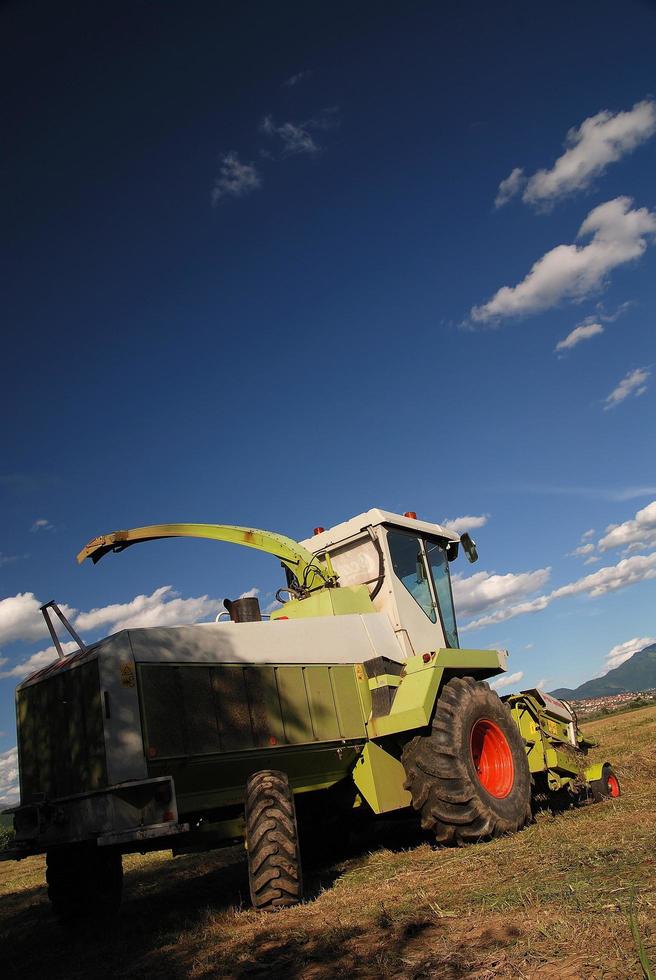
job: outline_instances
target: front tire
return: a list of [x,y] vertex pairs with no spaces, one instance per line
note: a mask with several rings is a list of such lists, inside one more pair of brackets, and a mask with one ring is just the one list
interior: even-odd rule
[[601,778],[590,782],[590,788],[593,799],[598,802],[606,799],[615,798],[619,798],[621,794],[621,789],[618,777],[610,765],[607,763],[603,765]]
[[415,737],[403,748],[402,761],[407,775],[406,788],[411,792],[413,808],[420,813],[422,827],[432,832],[439,844],[463,844],[518,831],[531,820],[531,793],[530,774],[523,740],[508,710],[487,683],[466,677],[450,679],[445,685],[437,702],[431,729],[427,734]]
[[254,906],[259,909],[270,909],[292,905],[302,900],[303,888],[299,839],[294,798],[287,775],[282,771],[263,770],[251,776],[246,785],[245,819],[250,895]]

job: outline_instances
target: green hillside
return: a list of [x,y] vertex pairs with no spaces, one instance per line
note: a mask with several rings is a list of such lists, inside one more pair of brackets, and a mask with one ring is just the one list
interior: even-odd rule
[[576,700],[614,695],[629,692],[639,692],[652,688],[656,688],[656,644],[652,644],[635,654],[621,665],[608,672],[605,676],[588,680],[575,689],[560,688],[550,692],[554,697]]

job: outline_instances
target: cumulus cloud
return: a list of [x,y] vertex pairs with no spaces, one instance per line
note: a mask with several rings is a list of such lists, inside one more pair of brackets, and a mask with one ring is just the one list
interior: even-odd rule
[[473,515],[467,515],[453,519],[444,518],[441,525],[459,534],[482,527],[487,524],[489,518],[489,514],[475,516]]
[[126,629],[141,627],[183,625],[196,622],[205,618],[214,619],[216,615],[223,607],[221,600],[205,596],[182,599],[168,584],[157,589],[150,595],[140,595],[126,603],[112,604],[80,613],[75,620],[75,626],[81,631],[93,631],[102,627],[111,633]]
[[571,349],[580,343],[604,332],[603,326],[595,321],[583,323],[574,328],[567,336],[557,343],[555,350],[557,352]]
[[645,580],[656,578],[656,553],[647,556],[637,555],[620,560],[616,565],[602,568],[574,582],[558,588],[552,592],[550,598],[554,599],[581,594],[586,594],[592,597],[599,597]]
[[604,410],[608,410],[616,406],[630,396],[638,397],[645,393],[647,389],[647,384],[651,371],[647,368],[638,368],[628,372],[625,376],[611,392],[605,400]]
[[317,132],[333,128],[337,123],[336,109],[327,109],[314,118],[300,122],[294,122],[290,121],[277,125],[271,115],[267,115],[263,120],[260,127],[261,131],[274,140],[277,144],[283,157],[302,154],[312,155],[318,153],[322,148],[313,134]]
[[469,615],[494,606],[498,606],[529,594],[544,586],[550,577],[550,568],[543,568],[534,571],[516,574],[510,573],[502,575],[480,571],[466,578],[456,575],[452,580],[455,604],[459,615]]
[[495,208],[499,209],[519,193],[526,183],[526,179],[523,168],[517,167],[511,171],[509,176],[500,182],[495,201]]
[[579,127],[572,128],[567,134],[565,151],[556,161],[550,170],[540,169],[527,181],[523,195],[524,202],[541,208],[548,207],[558,200],[573,193],[589,188],[595,178],[603,174],[607,167],[635,149],[656,133],[656,103],[650,98],[635,104],[632,109],[615,113],[605,110],[585,119]]
[[594,544],[590,542],[578,546],[575,550],[569,553],[570,556],[581,557],[586,557],[590,555],[594,552],[595,548]]
[[635,546],[656,546],[656,500],[636,512],[635,517],[617,525],[609,525],[598,543],[599,550],[603,552],[616,548],[625,548]]
[[[0,678],[7,678],[11,677],[24,678],[47,666],[55,661],[58,657],[58,653],[54,645],[37,652],[6,670],[0,671]],[[68,641],[62,643],[62,649],[65,655],[80,651],[76,641]]]
[[0,808],[8,807],[13,805],[18,802],[19,795],[18,780],[18,765],[17,746],[0,753]]
[[501,675],[498,679],[490,682],[490,687],[495,690],[497,690],[511,686],[520,682],[524,676],[524,671],[518,671],[514,673]]
[[211,201],[213,206],[217,206],[225,197],[240,198],[261,187],[261,179],[254,165],[249,163],[242,163],[236,152],[232,151],[223,155],[220,159],[219,173],[215,179],[211,194]]
[[[36,640],[48,634],[43,617],[40,611],[41,602],[30,592],[17,594],[0,600],[0,646],[15,641],[27,641]],[[60,610],[70,619],[76,611],[61,603]]]
[[652,637],[635,637],[613,647],[606,656],[604,660],[603,670],[599,676],[603,676],[629,659],[637,652],[656,642],[656,638]]
[[542,312],[565,300],[580,301],[604,286],[611,270],[641,257],[656,233],[656,213],[644,208],[633,209],[631,197],[619,197],[599,205],[590,212],[580,227],[577,238],[592,237],[587,245],[558,245],[536,261],[525,278],[515,286],[502,286],[487,303],[472,308],[470,317],[476,323],[494,322],[505,317],[514,317]]
[[580,595],[586,595],[594,599],[641,582],[656,578],[656,552],[649,555],[636,555],[620,560],[616,565],[603,567],[597,571],[531,600],[508,605],[503,605],[495,611],[477,618],[461,627],[461,631],[475,629],[491,625],[495,625],[520,615],[541,611],[558,599]]

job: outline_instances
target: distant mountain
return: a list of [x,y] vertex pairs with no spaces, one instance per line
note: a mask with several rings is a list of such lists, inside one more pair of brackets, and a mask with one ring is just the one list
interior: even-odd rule
[[575,689],[560,688],[550,692],[555,697],[568,700],[577,700],[607,696],[629,692],[637,692],[656,687],[656,642],[634,654],[626,661],[603,676],[585,682]]

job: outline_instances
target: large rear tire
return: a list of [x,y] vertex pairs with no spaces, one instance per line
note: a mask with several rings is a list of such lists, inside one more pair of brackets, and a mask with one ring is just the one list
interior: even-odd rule
[[48,896],[54,912],[63,919],[83,918],[90,916],[111,917],[117,913],[121,903],[123,875],[121,854],[117,851],[98,847],[94,844],[79,844],[49,849],[46,856],[46,877],[48,888]]
[[250,893],[253,905],[259,909],[270,909],[293,905],[301,900],[303,892],[301,861],[294,797],[286,774],[278,771],[264,770],[251,776],[246,785],[245,819]]
[[411,792],[413,808],[420,813],[422,828],[431,831],[440,844],[463,844],[518,831],[531,820],[531,780],[523,740],[507,708],[487,683],[465,677],[451,679],[445,685],[437,702],[431,729],[428,733],[414,738],[403,748],[402,761],[407,775],[406,788]]

